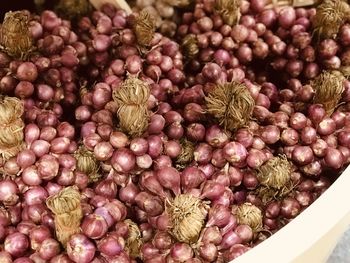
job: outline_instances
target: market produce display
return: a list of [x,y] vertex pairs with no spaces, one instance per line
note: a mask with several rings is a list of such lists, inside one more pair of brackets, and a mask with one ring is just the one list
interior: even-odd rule
[[338,177],[350,162],[350,25],[350,6],[344,0],[326,0],[309,7],[272,4],[264,0],[194,0],[161,0],[133,1],[131,15],[107,3],[96,11],[87,0],[60,0],[52,10],[45,9],[45,3],[41,1],[38,10],[19,10],[6,13],[0,31],[0,262],[31,263],[65,263],[184,262],[188,263],[229,262],[261,243],[291,221],[316,200]]

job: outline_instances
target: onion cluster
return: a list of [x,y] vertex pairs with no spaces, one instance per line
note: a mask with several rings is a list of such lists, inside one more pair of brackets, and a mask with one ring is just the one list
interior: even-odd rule
[[[350,83],[346,78],[350,73],[348,68],[349,24],[321,30],[319,22],[324,20],[325,11],[337,13],[348,4],[327,0],[316,8],[269,7],[269,3],[262,0],[250,1],[207,0],[189,1],[157,0],[153,1],[136,1],[136,5],[144,10],[130,14],[109,4],[90,12],[88,5],[79,13],[68,13],[69,21],[48,10],[36,15],[26,11],[8,13],[0,30],[0,90],[2,94],[0,105],[0,130],[1,172],[4,176],[0,182],[0,241],[4,244],[0,253],[0,262],[163,262],[228,262],[238,257],[264,240],[295,218],[325,191],[350,162]],[[160,25],[153,13],[157,9],[161,17],[174,19]],[[62,1],[56,10],[62,10]]]

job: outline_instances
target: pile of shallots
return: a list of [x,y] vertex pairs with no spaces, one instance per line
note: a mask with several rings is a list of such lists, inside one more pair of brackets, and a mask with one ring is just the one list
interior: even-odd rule
[[346,23],[350,8],[343,0],[326,0],[317,6],[309,8],[285,6],[273,7],[264,0],[202,0],[190,1],[172,0],[136,1],[135,11],[131,15],[108,4],[95,11],[83,0],[62,1],[52,10],[44,10],[39,15],[26,10],[7,13],[0,29],[0,240],[0,262],[33,263],[188,262],[229,262],[260,243],[287,224],[316,200],[338,177],[350,162],[350,56],[350,24]]

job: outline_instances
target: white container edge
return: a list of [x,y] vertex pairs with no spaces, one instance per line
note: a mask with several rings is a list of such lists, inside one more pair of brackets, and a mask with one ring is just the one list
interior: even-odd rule
[[269,238],[244,254],[231,262],[238,263],[251,263],[258,262],[281,263],[321,263],[326,262],[330,254],[341,236],[350,224],[350,206],[348,202],[350,199],[350,165],[335,182],[318,199],[291,222]]

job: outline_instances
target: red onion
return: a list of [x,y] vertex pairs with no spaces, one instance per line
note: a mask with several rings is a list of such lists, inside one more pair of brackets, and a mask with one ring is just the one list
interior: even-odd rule
[[100,161],[105,161],[109,159],[112,155],[113,153],[113,149],[112,145],[108,142],[100,142],[98,143],[97,143],[94,149],[94,154],[96,159]]
[[313,127],[307,126],[301,130],[300,137],[303,144],[309,145],[315,142],[316,142],[317,138],[317,133],[315,129]]
[[327,142],[322,139],[318,138],[315,143],[312,144],[311,147],[315,156],[320,157],[321,157],[325,156],[326,152],[327,148],[328,150],[328,146]]
[[311,193],[309,192],[305,192],[305,191],[303,192],[298,192],[295,197],[296,201],[297,200],[301,206],[306,207],[310,205],[313,201],[313,197]]
[[118,131],[115,131],[111,133],[110,138],[110,142],[113,147],[117,148],[121,148],[125,147],[129,144],[129,140],[126,134],[123,133]]
[[295,112],[297,113],[293,113],[290,118],[290,126],[294,129],[298,130],[302,129],[306,126],[307,122],[307,119],[305,115],[299,112]]
[[96,208],[94,212],[94,214],[101,216],[106,220],[108,227],[111,227],[115,222],[115,221],[111,215],[105,207],[101,206],[101,207]]
[[262,127],[261,134],[261,139],[267,144],[273,144],[277,142],[280,138],[280,131],[278,127],[273,125],[268,125],[264,127]]
[[175,158],[181,154],[181,150],[182,150],[180,143],[178,141],[170,140],[172,141],[168,141],[164,144],[164,148],[165,154],[171,158]]
[[15,205],[18,201],[19,197],[17,194],[18,194],[19,190],[15,182],[11,180],[7,179],[0,181],[0,201],[4,203],[3,204],[11,206],[11,205]]
[[148,144],[149,146],[148,150],[148,154],[153,158],[155,158],[159,156],[163,151],[163,145],[161,137],[156,135],[151,135],[147,137]]
[[202,141],[204,140],[206,131],[204,125],[199,123],[192,123],[187,127],[186,134],[187,138],[192,141]]
[[203,68],[202,73],[203,75],[208,81],[213,82],[217,81],[219,79],[221,72],[221,68],[218,64],[214,63],[207,63]]
[[34,152],[28,149],[25,149],[18,153],[17,157],[17,161],[18,165],[22,168],[25,168],[35,163],[36,158]]
[[104,197],[106,196],[98,195],[93,196],[89,201],[89,204],[93,206],[94,207],[95,207],[99,208],[103,206],[107,203],[108,203],[108,198]]
[[8,252],[4,251],[0,251],[0,261],[4,263],[11,263],[13,262],[12,259],[11,255]]
[[348,131],[340,131],[337,136],[339,144],[341,145],[349,148],[350,144],[350,132]]
[[69,258],[75,262],[80,263],[87,263],[91,262],[94,257],[96,249],[93,243],[85,236],[81,234],[74,234],[70,239],[67,244],[67,253]]
[[237,43],[242,42],[246,42],[244,41],[248,38],[249,32],[248,28],[245,26],[240,24],[232,27],[231,36]]
[[162,185],[160,184],[155,175],[152,174],[148,175],[145,173],[142,174],[141,184],[144,188],[154,194],[161,196],[165,196],[164,190]]
[[180,190],[180,175],[178,171],[175,168],[171,167],[164,167],[156,172],[156,174],[157,178],[162,186],[173,191],[175,195],[177,195],[181,193]]
[[207,227],[216,226],[221,228],[222,227],[226,226],[229,222],[231,212],[230,211],[228,208],[222,205],[214,205],[209,211],[208,216],[208,220],[206,226]]
[[106,179],[101,181],[96,185],[95,190],[96,194],[98,194],[107,198],[115,198],[117,193],[117,186],[112,179]]
[[126,212],[126,207],[119,201],[115,199],[111,201],[104,206],[108,211],[114,219],[115,221],[119,221],[124,219],[126,216],[127,210]]
[[[33,228],[37,227],[36,226],[33,222],[29,221],[23,220],[17,225],[16,229],[21,233],[28,236]],[[2,227],[4,226],[2,225],[1,225]]]
[[49,239],[46,239],[42,242],[38,251],[40,257],[45,260],[49,260],[58,255],[60,251],[60,244],[56,240],[52,238],[47,238]]
[[302,146],[296,145],[298,146],[295,146],[292,153],[292,157],[293,161],[297,163],[299,165],[304,165],[308,164],[312,162],[314,157],[311,147],[307,146]]
[[[18,164],[16,160],[16,157],[11,157],[10,159],[6,161],[3,167],[3,168],[5,172],[6,173],[10,175],[17,175],[20,171],[21,169]],[[23,175],[22,176],[23,178]]]
[[37,79],[38,75],[38,72],[36,66],[31,62],[23,62],[22,65],[21,63],[17,69],[16,75],[19,80],[33,82]]
[[193,167],[189,166],[191,167],[187,167],[182,171],[181,178],[181,185],[186,193],[187,189],[188,190],[195,188],[197,188],[205,179],[205,174],[199,169],[195,167]]
[[326,114],[326,112],[321,104],[312,104],[314,105],[310,105],[308,109],[308,116],[314,124],[317,124],[325,118]]
[[292,146],[297,144],[299,140],[299,135],[297,131],[291,128],[286,128],[288,129],[283,130],[281,134],[281,140],[285,145]]
[[216,246],[214,244],[210,243],[204,243],[200,246],[199,250],[199,254],[202,259],[207,261],[210,262],[214,262],[216,259],[218,255],[218,250]]
[[233,231],[230,231],[224,235],[222,241],[219,246],[219,250],[224,250],[229,248],[236,244],[240,244],[242,241],[240,237]]
[[114,152],[111,161],[111,163],[114,169],[118,172],[126,173],[134,169],[136,163],[136,159],[135,156],[129,149],[125,148],[120,148]]
[[134,138],[130,143],[130,149],[135,155],[140,156],[146,154],[148,150],[148,141],[146,139],[142,138]]
[[88,237],[92,239],[98,239],[104,236],[106,233],[108,229],[107,223],[105,219],[103,217],[96,214],[91,214],[87,216],[86,216],[82,222],[81,227],[82,230],[84,234]]
[[42,203],[48,198],[48,194],[44,187],[38,186],[34,186],[26,191],[24,195],[25,201],[27,205],[41,204]]
[[251,48],[247,45],[243,44],[238,49],[236,55],[239,60],[242,64],[246,64],[252,61],[253,57],[253,52]]
[[279,13],[278,21],[280,26],[287,29],[291,27],[294,23],[296,19],[296,15],[295,11],[293,7],[284,7]]
[[39,158],[48,153],[49,153],[51,144],[49,142],[42,140],[35,140],[37,141],[33,141],[33,142],[30,146],[30,148],[38,158]]
[[157,248],[156,249],[152,243],[146,243],[142,245],[141,250],[142,255],[146,260],[150,259],[154,260],[155,256],[159,253],[159,250]]
[[343,165],[344,159],[343,154],[337,149],[335,149],[330,147],[326,150],[326,154],[324,158],[325,164],[329,167],[335,169],[339,169]]
[[246,148],[241,144],[237,142],[231,142],[227,144],[226,144],[224,148],[223,149],[224,158],[233,165],[235,166],[239,166],[243,164],[248,154]]
[[4,243],[4,251],[8,252],[10,254],[15,257],[19,257],[25,254],[25,253],[29,247],[29,241],[26,235],[23,234],[19,232],[14,232],[6,237]]
[[221,148],[228,142],[229,138],[229,134],[221,129],[218,125],[211,125],[206,131],[205,139],[208,144],[213,147]]
[[166,167],[170,167],[172,166],[172,162],[170,157],[166,155],[161,155],[157,157],[158,158],[154,160],[154,165],[153,167],[155,171],[159,170]]
[[265,215],[267,218],[274,219],[278,217],[280,213],[281,207],[280,208],[280,203],[277,201],[272,201],[266,206],[265,211]]
[[259,168],[266,160],[266,156],[262,151],[254,149],[251,149],[248,154],[246,161],[247,161],[247,165],[252,168],[255,169]]
[[342,26],[341,27],[339,31],[339,37],[340,41],[343,46],[349,46],[350,44],[350,29],[349,24],[345,24]]
[[213,151],[213,153],[212,157],[211,162],[214,166],[219,168],[223,168],[227,162],[223,156],[223,150],[221,149],[217,149]]
[[171,247],[170,252],[171,259],[178,262],[184,262],[192,258],[194,253],[193,252],[192,248],[187,244],[185,243],[176,243]]
[[61,186],[58,184],[52,182],[48,182],[45,188],[46,188],[46,189],[50,196],[56,194],[61,190],[62,190],[62,186]]
[[218,227],[213,226],[211,227],[206,228],[203,230],[203,234],[202,239],[203,243],[212,243],[216,245],[218,245],[220,244],[222,240],[222,236],[220,232]]
[[211,160],[212,156],[212,150],[211,146],[205,143],[199,143],[195,149],[194,154],[194,159],[200,164],[205,164],[209,162]]
[[34,141],[38,139],[40,134],[40,130],[38,126],[30,123],[31,124],[27,124],[25,128],[24,133],[25,138],[24,138],[26,143],[29,145]]
[[155,247],[161,250],[170,249],[172,245],[173,241],[171,236],[166,232],[162,232],[158,231],[154,236],[153,241],[152,241]]
[[153,162],[151,157],[147,154],[144,155],[140,156],[137,156],[136,159],[136,163],[139,168],[143,169],[147,169],[151,167]]
[[140,192],[138,188],[132,181],[133,180],[129,180],[128,184],[124,187],[122,187],[119,191],[119,199],[124,202],[126,203],[133,204],[135,200],[136,195]]
[[37,163],[37,168],[40,175],[42,179],[46,180],[50,180],[54,178],[58,173],[59,167],[59,163],[57,159],[54,156],[46,154],[45,155],[41,157],[39,161]]
[[331,118],[327,118],[329,117],[325,118],[318,124],[317,129],[318,134],[323,135],[329,135],[335,132],[336,128],[336,124],[334,120]]
[[291,197],[286,197],[286,198],[282,200],[281,205],[281,211],[280,211],[282,216],[288,219],[296,217],[300,212],[301,211],[301,207],[298,201],[295,199]]
[[155,198],[155,197],[151,195],[146,192],[141,192],[136,196],[135,200],[136,204],[149,215],[146,216],[149,216],[154,217],[159,215],[163,212],[164,208],[163,207],[163,203],[159,198]]
[[246,243],[250,242],[253,238],[253,231],[250,226],[246,225],[238,225],[234,231],[239,237],[242,241],[242,243]]
[[97,246],[98,250],[104,254],[105,255],[113,257],[114,256],[118,255],[123,251],[125,244],[124,245],[125,242],[123,238],[115,235],[107,235],[107,236],[103,238],[98,242]]
[[329,58],[336,55],[337,51],[338,51],[339,47],[336,41],[332,39],[325,39],[320,42],[318,46],[319,56],[323,58]]
[[201,198],[207,198],[210,200],[215,200],[219,198],[224,192],[225,191],[225,187],[222,185],[212,180],[209,180],[205,182],[205,183],[202,190]]
[[303,88],[298,91],[296,95],[297,95],[298,100],[300,100],[302,102],[309,102],[312,98],[314,93],[313,89],[311,85],[304,85]]
[[65,137],[57,137],[51,141],[51,145],[50,150],[52,153],[61,154],[67,152],[70,143],[70,139],[69,139]]

